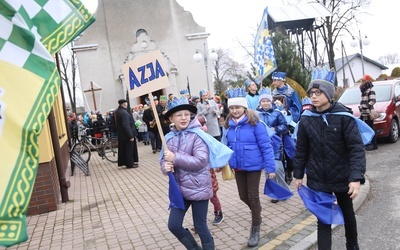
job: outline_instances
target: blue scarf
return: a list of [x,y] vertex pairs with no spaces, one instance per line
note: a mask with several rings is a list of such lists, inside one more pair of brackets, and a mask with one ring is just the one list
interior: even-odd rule
[[[175,131],[177,132],[172,131],[165,135],[165,140],[167,141],[175,136],[182,134],[184,141],[185,139],[185,133],[194,133],[198,135],[207,145],[209,150],[209,160],[211,168],[220,168],[226,165],[233,153],[233,151],[228,147],[220,142],[210,135],[205,132],[200,128],[196,127],[197,128],[190,128],[180,131]],[[160,160],[163,156],[164,148],[162,148],[160,155]]]
[[[320,114],[314,113],[308,110],[305,110],[302,115],[307,116],[321,116],[327,126],[329,126],[328,122],[326,118],[326,115],[330,114],[337,115],[345,115],[353,118],[355,121],[359,130],[361,137],[363,141],[364,145],[368,145],[371,141],[375,134],[375,131],[371,128],[363,121],[359,119],[353,115],[347,112],[340,112],[330,113]],[[296,140],[297,138],[297,133],[298,127],[297,125],[293,134],[293,139]]]

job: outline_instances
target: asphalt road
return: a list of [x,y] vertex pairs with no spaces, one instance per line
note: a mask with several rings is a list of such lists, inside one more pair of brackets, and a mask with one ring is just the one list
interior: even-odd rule
[[[370,191],[367,199],[356,213],[358,228],[360,250],[396,250],[400,249],[400,142],[392,144],[390,143],[380,142],[378,150],[367,152],[367,175],[370,182]],[[333,233],[332,246],[332,250],[341,250],[345,249],[345,239],[343,225],[335,229]],[[311,249],[317,249],[315,246]]]

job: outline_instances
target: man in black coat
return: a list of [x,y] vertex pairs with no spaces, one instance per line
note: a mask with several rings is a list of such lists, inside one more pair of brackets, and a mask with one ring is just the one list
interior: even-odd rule
[[152,106],[150,104],[150,107],[144,111],[142,120],[147,124],[149,133],[150,141],[152,149],[153,154],[156,154],[156,151],[160,151],[161,149],[161,139],[160,134],[158,130],[153,110]]
[[115,112],[115,123],[117,132],[118,142],[118,166],[124,166],[124,165],[128,168],[137,168],[139,159],[138,158],[137,142],[136,141],[137,133],[134,120],[132,116],[127,109],[128,104],[125,99],[118,100],[119,106]]

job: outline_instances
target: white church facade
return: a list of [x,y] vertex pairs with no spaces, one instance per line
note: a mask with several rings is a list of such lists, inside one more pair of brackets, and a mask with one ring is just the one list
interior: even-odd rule
[[[210,34],[195,22],[191,13],[186,11],[174,0],[120,0],[116,1],[110,0],[99,0],[98,10],[94,13],[96,20],[73,45],[73,49],[77,55],[81,84],[84,91],[85,107],[86,111],[93,111],[100,110],[104,112],[118,106],[117,99],[126,98],[126,87],[124,83],[124,76],[121,70],[121,65],[133,59],[138,55],[157,49],[161,51],[164,57],[164,64],[171,86],[153,93],[154,96],[173,94],[179,97],[179,91],[187,88],[189,82],[191,96],[198,96],[201,89],[208,89],[213,96],[214,90],[207,87],[212,85],[211,64],[210,60],[207,73],[204,61],[198,62],[192,58],[197,49],[207,53],[207,38]],[[132,107],[144,101],[146,96],[129,98]],[[206,84],[209,78],[211,83]]]

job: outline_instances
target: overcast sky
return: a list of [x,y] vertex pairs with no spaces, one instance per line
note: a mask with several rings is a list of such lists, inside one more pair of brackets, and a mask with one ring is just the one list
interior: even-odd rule
[[[258,24],[262,16],[263,11],[266,6],[272,7],[281,6],[288,1],[276,0],[271,1],[261,0],[242,1],[222,0],[203,0],[199,1],[189,0],[177,0],[178,3],[193,14],[195,21],[200,25],[206,28],[206,31],[211,33],[208,42],[209,48],[221,48],[231,50],[234,54],[234,58],[238,61],[243,61],[245,53],[240,47],[237,39],[244,44],[249,44],[253,43],[251,34],[254,34]],[[355,34],[358,38],[358,30],[360,30],[363,38],[366,34],[371,42],[368,46],[364,46],[363,55],[375,60],[384,55],[396,53],[400,55],[400,46],[398,30],[398,17],[400,14],[400,0],[372,0],[370,7],[364,10],[370,15],[361,15],[362,22],[358,27],[354,27]],[[349,35],[343,39],[348,55],[360,52],[359,45],[355,48],[350,46],[351,36]],[[341,54],[339,50],[335,52],[340,57]],[[340,46],[340,40],[336,43]]]

